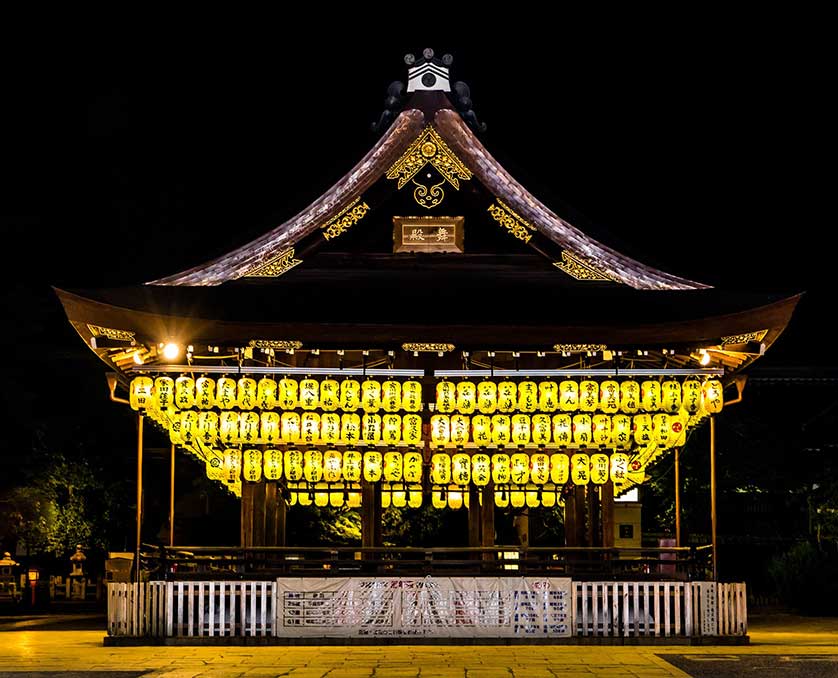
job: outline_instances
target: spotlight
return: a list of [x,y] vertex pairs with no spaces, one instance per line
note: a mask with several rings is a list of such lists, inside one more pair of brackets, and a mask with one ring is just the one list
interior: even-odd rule
[[138,350],[134,352],[133,356],[133,360],[136,365],[140,365],[144,364],[144,360],[139,350]]
[[172,361],[176,359],[180,353],[180,348],[177,344],[173,343],[167,343],[163,349],[163,355],[166,360]]
[[700,356],[699,361],[702,366],[706,366],[710,363],[711,357],[709,353],[704,349],[700,349]]

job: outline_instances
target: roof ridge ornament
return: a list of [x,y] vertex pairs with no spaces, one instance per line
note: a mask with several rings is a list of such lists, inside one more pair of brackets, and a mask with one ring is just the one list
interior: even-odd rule
[[600,269],[594,263],[567,250],[562,250],[562,262],[553,262],[553,265],[575,279],[582,281],[604,281],[623,282],[617,280]]
[[289,248],[282,251],[264,263],[246,272],[242,277],[278,277],[294,267],[302,263],[302,259],[296,259],[294,248]]

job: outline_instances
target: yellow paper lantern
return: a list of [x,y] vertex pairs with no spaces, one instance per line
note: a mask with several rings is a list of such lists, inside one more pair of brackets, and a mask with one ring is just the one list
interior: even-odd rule
[[313,502],[313,498],[312,493],[306,484],[301,484],[298,486],[297,499],[299,505],[304,506],[310,506]]
[[458,490],[449,490],[447,494],[447,499],[448,507],[453,510],[459,510],[463,505],[463,493]]
[[469,484],[471,477],[471,462],[469,456],[464,453],[455,453],[451,459],[452,471],[452,482],[458,485],[465,485]]
[[416,414],[407,414],[402,417],[402,438],[403,442],[412,445],[417,445],[421,442],[422,436],[422,430],[421,417]]
[[661,409],[670,414],[677,414],[681,407],[681,386],[679,382],[675,380],[667,380],[661,383]]
[[525,494],[526,501],[526,505],[530,508],[537,508],[540,506],[539,495],[538,489],[531,485],[528,485]]
[[262,452],[257,449],[249,449],[244,451],[243,458],[243,471],[242,475],[244,480],[251,482],[260,482],[262,475]]
[[375,451],[366,451],[363,456],[363,471],[364,479],[369,482],[377,482],[381,480],[383,468],[383,462],[382,453]]
[[171,443],[177,445],[181,445],[183,442],[180,432],[181,428],[181,413],[176,410],[171,419],[171,426],[169,430],[169,435]]
[[492,442],[496,445],[508,445],[511,439],[510,428],[511,421],[509,416],[505,414],[497,414],[492,416],[491,423],[491,432]]
[[594,444],[601,447],[610,446],[612,441],[611,418],[607,415],[601,414],[597,414],[592,416],[592,435]]
[[439,413],[450,413],[454,411],[456,401],[455,390],[455,385],[449,381],[439,381],[436,386],[436,408]]
[[481,452],[473,455],[471,459],[471,476],[472,480],[476,486],[481,487],[487,485],[491,477],[491,459],[489,455]]
[[320,407],[325,412],[333,412],[338,409],[340,398],[339,394],[340,387],[337,381],[331,378],[323,380],[320,384]]
[[431,440],[434,445],[443,445],[449,443],[450,439],[450,418],[446,415],[435,415],[431,417]]
[[339,484],[334,485],[332,489],[337,491],[333,491],[329,493],[329,503],[331,507],[339,508],[343,506],[345,501],[344,494],[343,490],[344,488],[343,484],[339,483]]
[[477,388],[474,383],[467,381],[460,381],[456,387],[456,409],[461,414],[472,414],[476,408],[477,396]]
[[183,410],[195,407],[195,400],[196,388],[194,378],[184,375],[177,378],[175,382],[175,406],[179,409]]
[[322,454],[319,450],[311,449],[304,452],[304,460],[303,473],[306,481],[313,483],[321,481],[323,477],[323,458]]
[[249,377],[241,377],[237,383],[237,399],[238,407],[243,410],[249,410],[254,408],[257,404],[257,384],[255,380]]
[[348,444],[354,444],[360,441],[361,423],[361,419],[359,415],[354,413],[346,413],[341,416],[341,440]]
[[701,405],[702,409],[709,414],[716,414],[721,412],[723,408],[723,387],[720,381],[716,379],[709,379],[703,384]]
[[590,459],[588,454],[573,454],[570,461],[571,471],[571,480],[576,485],[587,485],[590,480]]
[[525,445],[530,442],[531,434],[530,416],[523,414],[519,414],[511,416],[511,442],[516,445]]
[[299,385],[299,406],[306,410],[315,410],[319,405],[319,384],[317,380],[310,378],[304,378]]
[[403,462],[402,453],[392,451],[383,454],[383,475],[385,480],[389,482],[401,482],[403,478]]
[[320,415],[314,412],[306,411],[301,415],[301,426],[300,441],[309,444],[315,444],[319,442],[320,419]]
[[332,444],[336,443],[340,440],[341,424],[341,416],[333,412],[327,412],[321,415],[320,424],[320,438],[323,443],[328,444]]
[[471,418],[472,434],[472,441],[481,447],[486,446],[491,442],[491,419],[485,415],[476,415]]
[[242,456],[241,451],[236,449],[226,449],[224,452],[223,473],[223,480],[228,483],[233,483],[238,482],[240,477]]
[[505,508],[509,506],[509,492],[504,489],[500,490],[496,490],[494,493],[494,501],[496,506],[500,508]]
[[[297,492],[295,491],[288,491],[288,502],[289,506],[293,506],[297,505],[298,501]],[[288,483],[289,490],[296,487],[296,484]]]
[[497,408],[499,412],[508,413],[514,412],[517,407],[517,386],[514,382],[508,381],[503,381],[498,384],[497,393]]
[[381,438],[382,419],[380,415],[376,414],[364,414],[362,418],[362,441],[367,444],[374,444],[380,442]]
[[610,476],[612,482],[616,485],[620,485],[626,482],[627,476],[629,460],[629,454],[618,452],[611,455]]
[[185,443],[192,443],[197,435],[198,433],[198,413],[193,410],[182,411],[180,417],[181,425],[180,432],[182,439]]
[[215,405],[215,380],[209,377],[201,376],[196,381],[196,387],[195,404],[200,409],[212,409]]
[[620,409],[623,414],[633,414],[638,411],[640,404],[640,386],[636,381],[630,380],[626,380],[620,386]]
[[672,427],[672,417],[667,414],[662,413],[652,416],[653,440],[660,447],[666,448],[674,438]]
[[518,393],[517,404],[519,412],[528,413],[536,412],[539,402],[539,394],[538,387],[534,381],[522,381],[518,386]]
[[212,455],[205,460],[205,464],[206,474],[208,479],[222,481],[224,477],[223,462],[223,455],[221,456]]
[[222,411],[219,417],[219,437],[222,442],[226,444],[230,444],[239,440],[239,413],[231,411]]
[[282,459],[282,451],[270,448],[264,451],[263,456],[263,469],[266,480],[273,481],[281,479],[283,466]]
[[431,459],[431,479],[434,484],[439,485],[446,485],[451,482],[451,459],[449,455],[445,453],[435,453]]
[[420,508],[422,505],[422,491],[421,486],[417,485],[410,485],[408,492],[408,506],[411,508]]
[[407,381],[402,384],[402,398],[401,407],[407,412],[412,413],[419,412],[422,408],[422,390],[421,383],[417,381]]
[[129,394],[129,400],[131,408],[137,411],[146,409],[150,404],[152,400],[154,391],[154,381],[149,377],[141,376],[133,378]]
[[407,495],[404,488],[404,485],[400,484],[396,484],[392,486],[390,494],[392,505],[397,508],[402,508],[406,506],[407,502]]
[[679,414],[671,416],[671,420],[672,437],[671,446],[676,447],[682,447],[685,443],[688,430],[688,418],[682,411]]
[[539,446],[549,444],[551,437],[551,419],[549,415],[545,414],[536,414],[531,417],[532,433],[532,441]]
[[573,430],[572,419],[571,415],[565,414],[553,415],[552,421],[553,427],[553,442],[563,447],[570,445],[572,442]]
[[239,414],[239,438],[242,443],[249,444],[255,443],[258,439],[259,435],[260,423],[259,415],[255,412],[251,411],[246,411]]
[[543,453],[534,453],[530,459],[530,481],[538,485],[543,485],[548,481],[550,474],[550,459],[548,455]]
[[553,483],[557,485],[563,485],[568,482],[569,478],[570,461],[567,455],[556,453],[550,456],[550,478]]
[[559,386],[559,407],[561,411],[568,412],[573,412],[577,410],[579,406],[579,387],[576,381],[569,380],[563,380]]
[[510,493],[510,503],[512,507],[516,508],[520,508],[525,506],[526,501],[526,497],[525,492],[519,489],[513,489]]
[[262,410],[271,410],[275,408],[277,404],[277,399],[278,387],[275,380],[266,376],[260,379],[257,385],[257,406]]
[[382,418],[382,440],[388,444],[395,444],[401,441],[402,427],[402,421],[400,415],[396,414],[385,414]]
[[520,485],[526,484],[529,480],[530,470],[530,461],[528,455],[521,453],[516,453],[511,456],[510,464],[511,482]]
[[403,477],[405,482],[412,483],[420,483],[422,478],[422,469],[423,459],[421,454],[414,451],[403,453]]
[[494,382],[488,381],[483,381],[478,384],[477,389],[477,409],[483,414],[491,414],[495,412],[497,408],[497,398],[498,400],[497,386]]
[[690,415],[695,415],[701,410],[702,390],[702,384],[696,379],[688,379],[683,382],[682,389],[682,409]]
[[553,508],[556,504],[556,494],[554,490],[543,489],[541,496],[541,503],[543,507],[548,508]]
[[218,438],[218,433],[219,419],[218,414],[212,411],[201,411],[198,416],[197,424],[198,436],[201,441],[210,445],[216,442]]
[[361,385],[357,380],[351,379],[345,379],[340,386],[340,408],[346,412],[354,412],[361,406]]
[[356,482],[360,481],[361,477],[362,457],[361,453],[355,450],[346,450],[343,454],[343,477],[346,482]]
[[339,482],[342,478],[342,460],[340,452],[333,450],[327,450],[323,455],[323,481],[330,483],[334,483]]
[[[362,501],[362,494],[358,489],[354,489],[354,491],[349,491],[347,498],[347,506],[350,508],[357,508],[361,507]],[[358,487],[354,486],[356,488]]]
[[592,417],[588,414],[577,414],[573,416],[573,422],[572,426],[574,443],[580,446],[586,446],[591,444],[592,440]]
[[237,406],[237,386],[235,380],[226,376],[222,376],[216,381],[215,398],[215,404],[218,408],[226,410],[231,409]]
[[322,507],[329,506],[329,497],[328,486],[324,483],[318,483],[315,485],[314,500],[315,506]]
[[539,383],[538,390],[539,394],[538,399],[538,409],[544,412],[553,413],[558,407],[559,402],[558,393],[558,384],[554,381],[545,381]]
[[154,392],[157,404],[160,409],[165,411],[174,408],[174,398],[175,384],[172,378],[165,376],[160,376],[155,379],[154,384]]
[[616,449],[627,449],[631,447],[632,441],[632,419],[627,415],[623,414],[613,415],[611,422],[612,440],[612,446]]
[[598,383],[592,380],[583,380],[580,384],[580,395],[579,406],[581,411],[590,413],[596,411],[599,404],[599,387]]
[[433,490],[431,494],[432,500],[432,507],[436,509],[443,509],[447,507],[447,503],[446,496],[439,490]]
[[398,412],[401,408],[401,385],[398,381],[388,380],[382,383],[381,392],[382,390],[382,406],[385,411],[391,413]]
[[368,379],[361,384],[362,406],[364,411],[369,413],[376,412],[381,408],[381,385],[377,380]]
[[652,418],[650,414],[640,414],[633,417],[633,429],[635,444],[642,446],[647,445],[653,441]]
[[600,453],[596,453],[590,456],[591,471],[590,476],[592,484],[601,485],[607,482],[609,478],[610,464],[608,455]]
[[292,410],[298,407],[298,382],[294,379],[288,377],[284,377],[278,382],[279,403],[280,408],[284,410]]
[[501,453],[492,455],[491,459],[492,471],[492,476],[493,482],[497,485],[504,485],[509,483],[511,479],[511,461],[509,455]]
[[599,395],[599,406],[602,412],[606,414],[614,414],[619,410],[620,400],[620,386],[615,380],[606,380],[601,383]]
[[657,412],[661,405],[661,383],[655,380],[644,380],[641,385],[641,407],[646,412]]
[[450,416],[450,432],[451,442],[456,445],[461,446],[467,443],[469,438],[469,417],[458,414],[455,414]]
[[260,419],[260,439],[268,444],[277,444],[280,440],[280,417],[278,413],[269,411],[267,412],[262,412]]
[[283,442],[300,442],[301,426],[300,416],[295,412],[284,412],[281,416],[281,434]]

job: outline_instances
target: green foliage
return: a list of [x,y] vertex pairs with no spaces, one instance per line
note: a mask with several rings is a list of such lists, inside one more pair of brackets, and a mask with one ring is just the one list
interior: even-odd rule
[[768,566],[768,572],[776,588],[777,593],[784,604],[805,614],[818,615],[838,615],[838,550],[835,543],[828,548],[822,548],[807,542],[796,545],[785,553],[772,559]]

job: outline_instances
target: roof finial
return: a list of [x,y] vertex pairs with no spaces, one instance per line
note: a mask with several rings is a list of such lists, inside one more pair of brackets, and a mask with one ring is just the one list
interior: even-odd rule
[[442,59],[435,58],[433,49],[425,48],[422,53],[423,60],[418,62],[414,54],[407,54],[404,59],[408,67],[408,81],[407,92],[422,91],[437,91],[450,92],[449,73],[449,67],[453,61],[453,57],[449,54],[444,55]]

